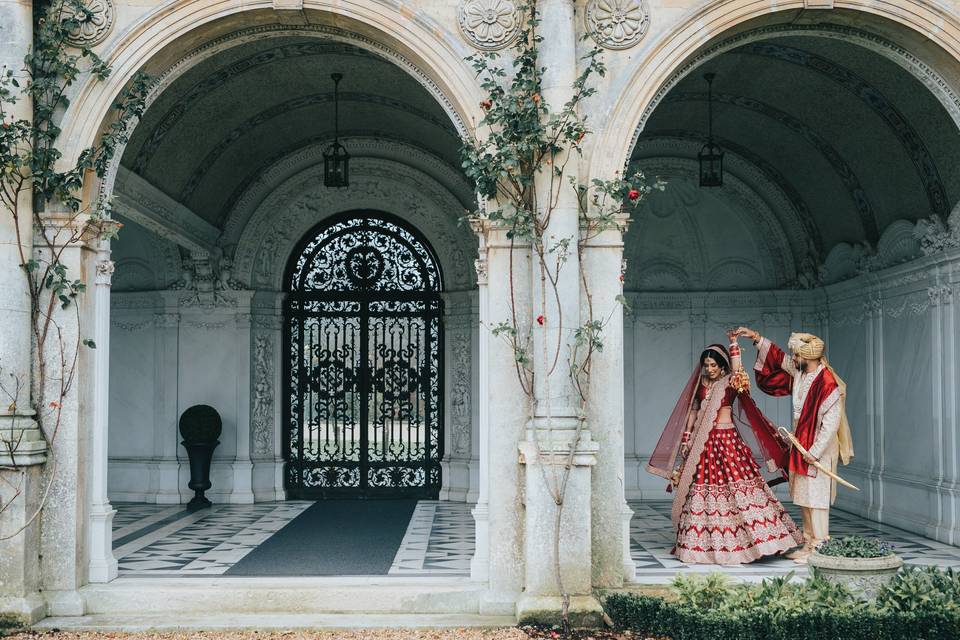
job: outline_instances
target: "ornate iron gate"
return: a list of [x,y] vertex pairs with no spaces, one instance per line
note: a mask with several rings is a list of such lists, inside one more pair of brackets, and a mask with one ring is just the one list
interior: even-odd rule
[[442,452],[442,323],[441,274],[432,250],[416,231],[398,219],[378,213],[356,212],[338,216],[307,236],[289,269],[284,344],[286,367],[284,456],[287,461],[284,483],[290,497],[313,498],[332,496],[400,496],[437,497],[440,487],[440,460]]

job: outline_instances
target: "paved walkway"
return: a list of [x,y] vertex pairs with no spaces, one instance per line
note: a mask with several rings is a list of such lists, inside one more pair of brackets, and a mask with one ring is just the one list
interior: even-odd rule
[[[248,505],[216,505],[211,509],[190,513],[179,506],[116,503],[118,512],[114,519],[114,551],[123,577],[208,576],[223,575],[242,558],[293,520],[312,504],[306,500]],[[470,559],[474,551],[474,530],[470,504],[433,501],[419,501],[386,576],[469,576]],[[748,580],[806,570],[788,560],[774,557],[738,567],[717,567],[713,565],[684,565],[669,554],[673,539],[668,502],[630,503],[635,513],[631,524],[631,554],[637,566],[637,583],[668,583],[677,572],[704,572],[717,570]],[[856,534],[881,537],[891,543],[908,564],[960,567],[960,548],[941,543],[898,529],[879,524],[833,509],[830,532],[836,536]],[[376,513],[371,513],[371,526],[376,527]],[[800,514],[788,505],[797,522]],[[318,540],[311,543],[322,550],[322,541]]]

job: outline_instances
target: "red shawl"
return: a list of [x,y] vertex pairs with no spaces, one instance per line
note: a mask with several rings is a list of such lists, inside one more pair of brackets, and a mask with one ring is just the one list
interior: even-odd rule
[[[823,413],[839,399],[839,387],[834,377],[828,369],[824,368],[812,383],[804,401],[800,416],[795,427],[794,435],[803,447],[809,451],[814,441],[819,423]],[[793,377],[781,367],[785,353],[774,344],[770,343],[769,349],[763,362],[762,367],[756,370],[757,386],[766,393],[773,396],[784,396],[792,393]],[[815,475],[815,468],[812,474],[808,464],[796,447],[789,450],[789,469],[799,474],[808,475]]]

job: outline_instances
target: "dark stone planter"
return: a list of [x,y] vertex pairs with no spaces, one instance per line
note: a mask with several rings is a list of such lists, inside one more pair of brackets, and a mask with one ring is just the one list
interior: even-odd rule
[[219,444],[218,438],[222,430],[222,422],[216,410],[208,405],[196,405],[187,409],[182,415],[179,422],[179,429],[183,438],[182,444],[188,453],[190,468],[190,480],[187,486],[196,493],[186,507],[190,511],[207,508],[213,504],[204,496],[204,492],[211,488],[210,471],[213,451]]
[[187,487],[195,491],[195,496],[187,505],[187,510],[192,511],[212,506],[211,501],[204,496],[204,492],[211,488],[210,471],[213,452],[220,441],[209,443],[189,443],[183,440],[182,444],[188,452],[190,471],[190,480]]

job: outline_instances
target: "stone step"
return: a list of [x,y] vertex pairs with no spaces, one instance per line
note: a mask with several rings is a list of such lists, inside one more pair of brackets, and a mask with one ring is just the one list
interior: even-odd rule
[[107,615],[103,614],[69,617],[55,617],[47,618],[35,625],[35,629],[56,629],[66,631],[89,631],[102,632],[115,631],[132,632],[181,630],[186,631],[223,630],[351,629],[392,628],[413,629],[417,628],[510,627],[516,624],[515,617],[470,614],[247,614],[209,613],[171,616],[167,614],[129,615]]
[[[268,615],[385,614],[434,614],[463,615],[480,614],[485,588],[462,578],[280,578],[177,578],[120,578],[107,584],[87,585],[80,589],[86,615],[156,615],[259,614]],[[484,613],[508,614],[513,612],[484,610]]]

